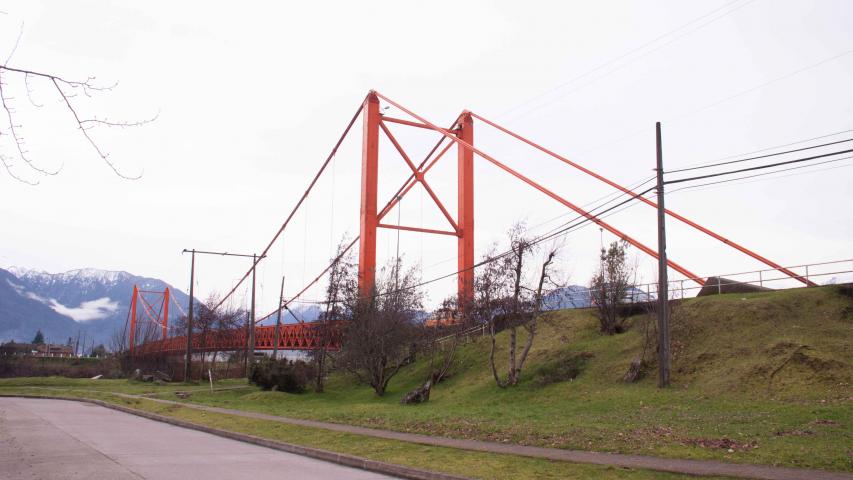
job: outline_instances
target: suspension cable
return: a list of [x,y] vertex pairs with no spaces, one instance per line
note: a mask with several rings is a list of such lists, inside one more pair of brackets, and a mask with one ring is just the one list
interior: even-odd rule
[[365,97],[345,129],[343,133],[339,138],[324,162],[309,184],[308,187],[276,233],[257,259],[253,263],[252,267],[247,271],[237,283],[210,311],[216,311],[237,289],[246,280],[258,263],[265,257],[269,250],[283,232],[307,197],[345,139],[364,107]]

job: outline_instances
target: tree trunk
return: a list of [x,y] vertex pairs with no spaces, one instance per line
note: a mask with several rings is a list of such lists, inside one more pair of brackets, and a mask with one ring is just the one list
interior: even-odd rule
[[490,333],[491,341],[490,358],[489,356],[491,370],[495,379],[497,386],[501,388],[505,388],[506,384],[500,380],[500,378],[496,368],[495,361],[496,341],[493,320],[490,324]]
[[508,379],[507,383],[510,385],[516,385],[517,383],[516,358],[515,354],[517,339],[517,328],[513,326],[510,330],[509,357],[508,374]]
[[317,393],[322,393],[324,390],[324,368],[326,353],[325,348],[321,348],[318,352],[315,358],[316,368],[315,391]]

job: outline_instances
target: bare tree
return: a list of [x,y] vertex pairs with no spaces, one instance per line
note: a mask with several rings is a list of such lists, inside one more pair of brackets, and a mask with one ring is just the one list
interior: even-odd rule
[[[122,172],[92,135],[93,129],[97,127],[131,127],[144,125],[156,119],[156,115],[152,118],[140,121],[124,121],[83,113],[85,109],[85,100],[112,91],[118,84],[100,84],[93,75],[84,80],[67,78],[55,73],[13,67],[10,63],[19,45],[23,31],[23,23],[16,40],[9,53],[0,65],[0,106],[4,110],[0,131],[0,147],[4,143],[10,144],[14,153],[11,157],[0,151],[0,162],[8,174],[16,180],[31,185],[37,185],[39,180],[31,180],[15,172],[13,157],[17,158],[30,172],[38,176],[50,176],[58,174],[63,167],[54,170],[45,168],[31,158],[25,141],[24,128],[19,119],[20,115],[19,108],[25,108],[37,111],[50,105],[50,97],[42,98],[43,104],[36,101],[36,93],[43,88],[54,96],[52,104],[57,104],[69,114],[72,122],[92,148],[97,156],[101,158],[116,175],[131,180],[140,178],[141,174],[129,175]],[[28,103],[18,100],[25,97]]]
[[602,248],[600,255],[600,266],[590,282],[590,296],[600,322],[600,331],[608,336],[624,331],[624,316],[620,315],[620,307],[624,304],[629,293],[633,291],[634,285],[632,280],[634,273],[634,268],[628,264],[626,257],[627,241],[614,241],[606,249]]
[[[201,354],[201,368],[204,373],[208,360],[208,354],[210,354],[211,369],[215,369],[215,363],[219,352],[216,346],[229,335],[234,334],[235,330],[240,327],[245,314],[243,310],[227,307],[217,309],[213,308],[220,303],[220,295],[212,292],[204,301],[197,304],[196,308],[198,313],[194,314],[193,325],[193,335],[197,340],[197,347],[193,347]],[[182,315],[171,326],[172,335],[184,335],[186,331],[187,317]],[[210,348],[214,349],[210,352],[206,352]]]
[[419,280],[418,271],[414,268],[402,270],[400,259],[396,259],[377,274],[377,279],[369,295],[361,296],[355,281],[346,281],[345,306],[348,321],[344,330],[341,354],[337,363],[358,377],[361,381],[370,385],[378,396],[384,395],[389,382],[409,360],[410,348],[417,333],[416,321],[422,305],[423,295],[418,286]]
[[332,342],[336,331],[333,324],[345,319],[345,294],[357,288],[356,282],[353,275],[354,267],[352,255],[347,253],[348,240],[344,239],[338,245],[336,255],[329,273],[329,280],[326,290],[325,309],[314,326],[319,348],[311,351],[309,355],[312,359],[315,370],[315,391],[319,393],[324,391],[327,358],[329,357],[328,347]]
[[[556,245],[548,249],[543,258],[537,281],[533,288],[527,287],[526,280],[529,261],[538,250],[538,245],[523,235],[524,225],[519,223],[510,228],[509,235],[510,250],[504,256],[491,256],[497,260],[487,263],[476,280],[479,315],[485,316],[488,322],[491,341],[489,360],[491,369],[497,385],[502,388],[517,384],[535,338],[538,320],[543,310],[545,296],[554,284],[551,279],[551,269],[559,249]],[[496,346],[496,335],[500,329],[507,329],[509,334],[509,343],[507,375],[503,380],[498,372],[495,361]],[[520,326],[528,334],[525,343],[519,352],[518,339],[518,330]]]
[[424,352],[429,361],[429,372],[426,380],[422,385],[406,394],[401,401],[405,404],[428,402],[432,388],[443,380],[447,375],[454,362],[455,355],[463,339],[463,334],[472,324],[472,302],[462,305],[456,296],[443,300],[440,307],[420,324],[420,350]]

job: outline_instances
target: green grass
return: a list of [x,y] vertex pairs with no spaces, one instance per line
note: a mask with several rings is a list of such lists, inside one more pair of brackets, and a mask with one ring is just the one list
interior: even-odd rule
[[508,455],[473,452],[448,448],[427,446],[265,421],[232,415],[204,412],[195,409],[173,405],[167,405],[140,398],[117,397],[106,391],[72,388],[62,385],[35,389],[25,386],[5,386],[0,389],[0,393],[85,398],[94,399],[175,418],[201,425],[340,453],[349,454],[384,462],[474,478],[497,479],[535,478],[540,479],[580,479],[595,478],[607,480],[615,479],[640,480],[651,479],[666,480],[684,477],[680,475],[652,471],[552,461]]
[[[598,335],[596,319],[587,310],[561,311],[548,316],[542,325],[519,386],[507,389],[497,388],[488,366],[488,343],[484,338],[461,347],[451,377],[434,389],[427,405],[400,406],[399,397],[425,379],[428,367],[424,359],[408,367],[392,380],[385,398],[377,398],[369,388],[340,373],[330,376],[326,393],[295,395],[255,390],[236,390],[208,393],[198,389],[187,401],[275,414],[404,431],[552,447],[853,471],[853,433],[852,429],[853,337],[853,298],[839,286],[752,294],[732,294],[689,300],[677,307],[673,325],[673,387],[663,390],[656,388],[654,371],[633,385],[619,382],[630,362],[642,350],[642,316],[631,319],[632,327],[627,333],[610,337]],[[572,369],[581,371],[574,379],[545,385],[541,378],[559,376]],[[505,336],[499,337],[498,367],[506,364]],[[177,399],[166,387],[160,387],[163,398]],[[0,379],[0,392],[12,386]]]

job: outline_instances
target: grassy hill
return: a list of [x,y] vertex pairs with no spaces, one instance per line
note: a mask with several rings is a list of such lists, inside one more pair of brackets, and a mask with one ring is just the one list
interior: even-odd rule
[[[552,313],[543,321],[519,386],[507,389],[497,388],[488,365],[488,338],[475,339],[461,348],[450,377],[435,388],[429,403],[412,407],[398,404],[401,395],[424,381],[429,367],[423,359],[405,368],[391,383],[386,397],[380,398],[345,374],[333,374],[324,394],[294,395],[276,392],[244,391],[194,394],[190,401],[286,415],[407,431],[553,447],[635,453],[843,470],[853,470],[853,392],[850,387],[853,380],[853,289],[849,285],[749,294],[732,294],[686,300],[675,309],[673,324],[673,387],[667,390],[657,389],[653,364],[643,379],[630,385],[620,382],[632,358],[640,355],[644,342],[645,315],[632,316],[628,332],[610,337],[600,336],[593,311],[569,310]],[[549,384],[549,380],[577,373],[573,379]],[[505,365],[505,347],[497,354],[499,365]]]
[[[460,348],[451,376],[434,389],[429,403],[408,407],[398,403],[403,394],[422,383],[430,369],[426,357],[406,367],[392,381],[385,397],[376,397],[371,389],[343,373],[332,373],[325,393],[295,395],[252,388],[211,392],[195,390],[188,401],[288,416],[455,437],[564,448],[853,471],[853,285],[746,294],[731,294],[686,300],[673,310],[673,387],[663,390],[656,388],[655,364],[649,365],[645,377],[630,385],[621,381],[632,359],[642,354],[648,315],[630,317],[628,332],[610,337],[599,335],[597,320],[589,309],[553,312],[543,319],[530,357],[517,387],[498,389],[488,366],[489,338],[475,338]],[[513,462],[484,465],[482,457],[419,446],[407,447],[353,436],[339,439],[334,434],[258,422],[248,433],[279,436],[284,440],[340,450],[387,461],[410,462],[414,451],[439,455],[420,466],[457,465],[450,471],[469,472],[478,464],[482,478],[515,477],[508,469]],[[173,392],[182,386],[158,386],[120,380],[38,379],[0,379],[0,393],[30,393],[91,396],[93,390],[149,393],[176,400]],[[182,415],[194,421],[213,422],[213,417],[161,408],[165,414]],[[505,366],[507,337],[500,334],[498,363]],[[231,419],[216,419],[228,428],[250,428]],[[531,469],[559,468],[530,460]],[[550,471],[553,478],[565,477],[567,471]],[[617,469],[610,472],[614,478],[627,472]]]

